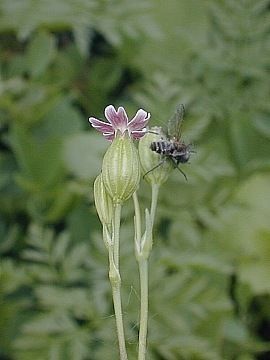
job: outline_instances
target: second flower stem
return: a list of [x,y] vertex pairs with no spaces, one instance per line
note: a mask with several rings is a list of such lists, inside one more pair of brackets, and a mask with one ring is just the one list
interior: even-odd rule
[[[139,341],[139,345],[138,360],[145,360],[146,356],[147,342],[148,314],[148,257],[145,257],[141,252],[142,256],[139,254],[137,258],[138,262],[140,278],[140,298],[141,302],[140,311],[140,320]],[[141,217],[139,203],[138,198],[136,193],[134,193],[133,197],[135,212],[135,217],[136,237],[137,241],[141,240]],[[159,185],[153,184],[152,187],[152,194],[150,215],[151,219],[152,227],[154,222],[157,204],[159,189]],[[140,251],[142,250],[141,246],[137,246],[140,244],[135,244]]]
[[156,210],[158,198],[159,190],[159,185],[155,184],[152,184],[152,192],[151,205],[151,209],[150,213],[151,217],[152,225],[154,224]]
[[140,311],[140,319],[139,342],[139,350],[138,359],[140,360],[144,360],[146,355],[147,332],[148,320],[148,260],[146,259],[140,259],[139,262],[140,285],[140,296],[141,300]]

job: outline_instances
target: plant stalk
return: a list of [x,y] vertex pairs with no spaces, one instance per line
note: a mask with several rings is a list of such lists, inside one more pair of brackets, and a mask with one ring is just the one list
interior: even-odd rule
[[112,289],[112,293],[116,323],[118,340],[120,356],[120,360],[128,360],[125,342],[125,337],[124,330],[122,309],[121,296],[121,279],[119,269],[119,258],[120,230],[121,208],[121,204],[115,204],[113,226],[113,238],[112,245],[109,249],[109,257],[110,267],[109,276],[111,284]]
[[139,347],[138,360],[145,360],[146,355],[147,341],[148,314],[148,259],[141,259],[139,262],[140,285],[140,296],[141,300],[140,309],[140,320],[139,341]]
[[[139,343],[138,360],[145,360],[146,356],[147,344],[148,315],[148,305],[149,307],[148,298],[148,256],[146,259],[141,252],[142,256],[138,255],[138,262],[140,278],[140,322],[139,339]],[[139,204],[136,192],[133,196],[135,215],[136,241],[141,241],[141,217]],[[153,184],[152,187],[152,194],[150,215],[152,224],[153,225],[156,211],[159,189],[159,185]],[[142,251],[141,245],[138,250]],[[138,243],[134,245],[138,247]]]
[[125,342],[125,337],[123,323],[122,309],[121,298],[121,293],[120,289],[121,285],[121,279],[120,282],[117,284],[112,285],[112,292],[116,322],[117,331],[119,348],[120,356],[120,360],[126,360],[128,359]]
[[134,192],[133,197],[134,206],[135,216],[135,223],[136,239],[139,240],[141,239],[141,219],[140,208],[138,199],[137,192]]
[[157,184],[152,184],[152,192],[151,207],[150,216],[151,214],[152,226],[154,223],[155,217],[157,205],[159,190],[159,185]]
[[119,270],[119,257],[120,237],[120,229],[121,211],[122,205],[118,203],[115,206],[114,212],[113,231],[113,238],[114,256],[114,260],[116,268]]

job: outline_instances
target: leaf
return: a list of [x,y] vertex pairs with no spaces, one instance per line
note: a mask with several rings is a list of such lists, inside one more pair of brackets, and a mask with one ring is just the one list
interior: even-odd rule
[[26,59],[26,65],[27,69],[31,75],[31,76],[36,77],[40,76],[46,69],[53,59],[55,52],[55,45],[53,36],[47,33],[43,32],[38,32],[34,37],[29,46],[27,50]]
[[92,179],[100,173],[102,162],[102,158],[109,143],[104,140],[102,136],[89,133],[81,133],[70,137],[65,140],[63,152],[63,156],[65,163],[67,167],[73,174],[82,179],[88,180],[92,178]]
[[86,57],[88,55],[93,36],[93,32],[88,26],[84,26],[78,25],[74,27],[74,35],[77,46],[82,56]]
[[56,103],[44,116],[40,125],[37,131],[35,131],[35,135],[43,141],[44,141],[44,138],[57,138],[59,139],[75,134],[81,130],[83,126],[83,119],[86,124],[87,120],[82,118],[82,117],[78,110],[72,105],[71,100],[67,97],[61,97]]
[[[50,186],[57,181],[63,172],[61,158],[59,157],[61,145],[57,139],[53,139],[43,144],[37,144],[34,140],[30,133],[20,126],[15,126],[13,132],[11,142],[22,170],[22,174],[25,179],[29,181],[29,185],[33,186],[33,190],[41,186],[45,187]],[[20,183],[24,186],[24,182]]]
[[51,315],[47,314],[47,316],[41,316],[37,317],[33,320],[24,326],[24,332],[30,334],[42,335],[47,333],[48,334],[52,333],[55,334],[63,332],[68,332],[72,330],[73,330],[74,326],[73,322],[67,316],[63,315],[56,315],[52,313]]
[[68,248],[70,244],[70,237],[68,233],[62,232],[58,237],[58,239],[56,243],[55,242],[54,250],[52,254],[52,258],[55,264],[56,263],[60,263],[64,261]]
[[240,280],[245,284],[250,286],[254,294],[261,295],[268,293],[269,295],[270,291],[269,279],[270,267],[269,260],[260,261],[254,261],[248,259],[245,261],[244,259],[240,265],[239,274],[240,272]]
[[269,138],[270,136],[270,117],[268,113],[268,117],[265,113],[265,115],[259,115],[255,117],[253,124],[255,128],[259,131],[261,135]]

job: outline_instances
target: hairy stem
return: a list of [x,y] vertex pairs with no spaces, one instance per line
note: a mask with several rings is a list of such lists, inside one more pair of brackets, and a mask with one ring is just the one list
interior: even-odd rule
[[140,284],[140,295],[141,299],[140,310],[140,319],[139,342],[139,350],[138,359],[140,360],[144,360],[146,356],[147,335],[148,319],[148,260],[146,259],[141,259],[139,262]]
[[112,287],[112,292],[116,322],[118,339],[120,356],[120,360],[126,360],[128,359],[125,342],[125,337],[124,333],[123,320],[122,312],[121,297],[120,286],[121,288],[121,280],[118,284],[114,284]]
[[141,239],[141,219],[140,208],[137,194],[138,193],[134,192],[133,197],[134,206],[135,214],[135,223],[136,239],[139,240]]
[[[138,200],[136,192],[133,197],[135,212],[135,220],[136,234],[135,241],[138,242],[140,241],[140,244],[136,243],[135,246],[139,249],[139,253],[137,257],[139,269],[140,279],[140,296],[141,300],[140,309],[140,320],[139,341],[139,345],[138,360],[145,360],[146,356],[147,342],[148,316],[148,255],[146,258],[144,253],[142,247],[141,226],[141,220],[140,209]],[[152,186],[152,191],[151,208],[150,213],[152,225],[153,226],[156,211],[158,196],[159,186],[154,184]]]
[[151,214],[152,225],[154,224],[155,216],[157,205],[159,189],[159,185],[155,184],[152,184],[152,192],[151,207],[150,216]]
[[119,269],[119,250],[120,228],[121,208],[121,204],[116,204],[114,213],[113,228],[113,238],[112,245],[109,249],[109,257],[110,267],[109,276],[111,284],[113,301],[116,321],[117,332],[119,347],[120,356],[120,360],[127,360],[128,358],[126,349],[125,340],[123,321],[122,307],[121,298],[121,279]]
[[113,232],[113,238],[114,256],[114,260],[116,268],[119,270],[119,257],[120,237],[120,226],[121,212],[121,208],[122,208],[121,204],[116,204],[115,206],[114,213]]

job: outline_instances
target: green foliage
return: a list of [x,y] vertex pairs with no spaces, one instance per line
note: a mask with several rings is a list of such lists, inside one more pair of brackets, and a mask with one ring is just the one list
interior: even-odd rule
[[55,49],[54,42],[54,38],[50,35],[40,32],[32,41],[28,49],[26,56],[27,70],[32,77],[38,77],[47,67],[50,63],[53,58]]
[[108,41],[115,45],[119,45],[123,39],[123,37],[136,38],[142,34],[146,34],[151,37],[159,35],[159,31],[149,17],[150,2],[145,2],[140,0],[135,3],[131,0],[116,0],[112,1],[86,0],[76,0],[76,2],[69,0],[48,1],[40,0],[36,1],[28,0],[16,0],[11,3],[5,0],[1,2],[0,12],[2,13],[0,31],[15,30],[18,35],[21,39],[25,39],[35,30],[41,26],[52,29],[70,29],[74,31],[74,35],[79,49],[86,53],[92,28],[98,31],[108,39]]
[[[89,0],[63,1],[1,0],[0,5],[0,249],[1,258],[0,315],[0,356],[16,360],[47,359],[96,360],[117,359],[115,326],[107,270],[107,256],[101,237],[101,231],[93,203],[93,181],[99,172],[107,143],[100,135],[89,129],[86,119],[91,115],[101,117],[104,107],[110,103],[125,105],[131,115],[138,106],[152,113],[151,125],[165,125],[176,105],[185,102],[187,110],[183,132],[184,141],[195,143],[196,153],[184,170],[188,177],[188,183],[176,170],[161,190],[150,270],[149,360],[208,359],[248,360],[269,355],[269,336],[265,330],[269,324],[270,229],[269,224],[270,197],[269,182],[270,124],[269,89],[269,1],[234,0],[184,1],[140,1],[124,0],[107,1]],[[124,298],[123,302],[130,358],[136,359],[139,303],[136,263],[133,256],[133,224],[131,204],[124,209],[121,251],[121,267]],[[139,194],[144,205],[149,207],[149,188],[143,181]]]
[[[94,308],[91,304],[91,287],[88,281],[88,266],[89,250],[84,243],[71,247],[70,238],[66,232],[55,238],[50,230],[43,230],[36,226],[31,226],[27,246],[21,257],[28,262],[26,268],[28,279],[28,285],[35,284],[31,293],[31,302],[25,310],[36,309],[33,313],[29,315],[29,319],[22,327],[21,334],[14,344],[19,357],[27,359],[32,358],[49,359],[54,358],[59,359],[67,357],[74,359],[82,359],[86,357],[91,341],[89,334],[89,324],[92,320]],[[83,328],[78,325],[79,321],[84,323]]]

